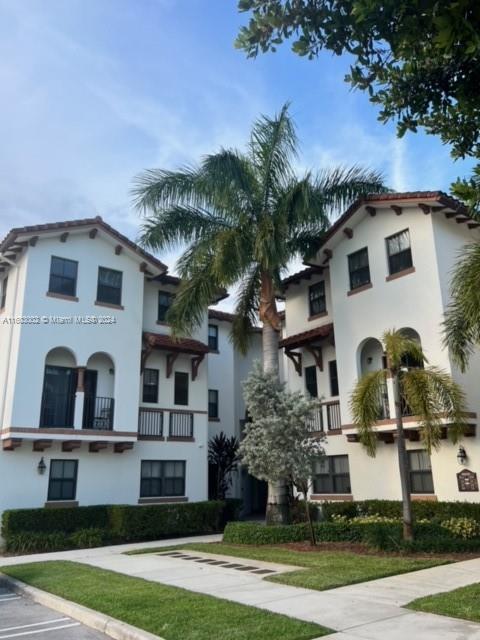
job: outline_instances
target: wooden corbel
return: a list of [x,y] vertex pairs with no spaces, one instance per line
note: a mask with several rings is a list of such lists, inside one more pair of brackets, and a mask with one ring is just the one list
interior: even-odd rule
[[419,203],[418,206],[423,212],[426,215],[430,214],[431,210],[431,207],[425,204],[421,203]]
[[327,260],[330,260],[332,258],[333,254],[332,250],[330,249],[324,249],[324,251],[323,252]]
[[296,371],[300,377],[301,375],[302,377],[302,354],[301,352],[297,352],[286,349],[285,351],[285,355],[292,361]]
[[321,373],[323,370],[323,361],[322,348],[318,346],[312,346],[308,345],[304,348],[313,356],[316,365]]
[[343,230],[344,235],[349,239],[352,239],[354,234],[353,229],[349,227],[345,227]]
[[[401,206],[395,205],[391,205],[391,209],[394,211],[397,216],[401,215],[403,211]],[[419,204],[420,208],[422,207]]]
[[168,353],[166,357],[167,366],[166,369],[166,374],[167,380],[171,376],[173,369],[174,364],[179,354],[177,353]]
[[366,206],[366,210],[371,217],[375,217],[376,215],[376,211],[375,207],[371,206]]
[[142,349],[141,358],[141,374],[144,371],[147,358],[148,358],[151,353],[153,349],[153,348],[151,344],[147,342],[146,346]]
[[65,232],[61,234],[60,238],[60,242],[65,243],[67,241],[69,234],[68,232]]
[[204,360],[205,354],[200,354],[200,355],[192,357],[191,362],[192,381],[196,381],[195,380],[197,376],[199,367],[202,361]]
[[88,234],[90,239],[94,239],[96,236],[98,232],[98,229],[96,228],[94,228],[90,230],[89,234]]

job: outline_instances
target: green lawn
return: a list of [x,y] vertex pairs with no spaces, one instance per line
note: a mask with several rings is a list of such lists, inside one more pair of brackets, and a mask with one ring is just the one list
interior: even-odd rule
[[73,562],[51,561],[0,568],[3,573],[36,587],[106,614],[169,640],[309,640],[332,632],[318,625],[297,620],[277,614],[168,586]]
[[[236,545],[221,543],[195,543],[167,548],[186,549],[264,561],[276,562],[305,568],[304,570],[291,572],[267,578],[273,582],[319,590],[323,590],[431,567],[446,563],[445,559],[430,559],[395,556],[385,556],[365,555],[344,551],[331,551],[303,552],[280,547]],[[168,550],[164,548],[143,550],[143,554]],[[129,554],[140,553],[134,551]]]
[[480,582],[469,586],[464,587],[448,592],[426,597],[420,598],[410,603],[408,607],[415,610],[469,620],[476,622],[480,622]]

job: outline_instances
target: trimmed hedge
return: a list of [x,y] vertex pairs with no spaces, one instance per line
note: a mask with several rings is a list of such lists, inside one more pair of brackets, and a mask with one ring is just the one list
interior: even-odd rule
[[18,553],[27,553],[99,546],[103,544],[150,540],[178,536],[212,533],[221,531],[227,521],[237,516],[240,507],[239,501],[230,500],[225,502],[216,501],[154,505],[111,505],[68,508],[48,508],[9,510],[4,512],[2,518],[2,534],[8,551]]
[[[426,552],[446,553],[457,552],[472,552],[480,550],[480,538],[465,540],[454,536],[436,523],[425,523],[417,524],[414,528],[415,541],[408,543],[402,540],[402,523],[354,522],[345,521],[343,522],[321,522],[314,525],[318,542],[346,542],[363,543],[371,547],[385,551]],[[304,524],[300,524],[281,526],[266,526],[259,523],[246,522],[242,523],[231,522],[225,528],[223,540],[227,543],[253,545],[271,545],[305,541],[309,539],[308,527]]]
[[[402,518],[402,501],[376,500],[367,500],[354,502],[336,502],[324,503],[321,508],[325,519],[330,521],[334,515],[341,515],[351,518],[368,515],[377,515],[387,517]],[[480,503],[462,502],[440,502],[423,500],[423,501],[412,501],[412,509],[414,518],[419,520],[426,519],[436,522],[447,520],[451,518],[472,518],[480,522]]]

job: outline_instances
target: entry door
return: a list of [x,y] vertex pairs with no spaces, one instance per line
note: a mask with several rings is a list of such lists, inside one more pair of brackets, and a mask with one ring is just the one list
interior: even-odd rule
[[74,426],[75,395],[77,384],[77,370],[74,368],[50,365],[46,365],[45,370],[40,425],[42,427],[55,427],[62,428]]
[[85,372],[84,383],[85,398],[84,403],[83,424],[83,428],[94,428],[94,423],[96,408],[97,382],[98,374],[97,370],[91,370],[87,369]]

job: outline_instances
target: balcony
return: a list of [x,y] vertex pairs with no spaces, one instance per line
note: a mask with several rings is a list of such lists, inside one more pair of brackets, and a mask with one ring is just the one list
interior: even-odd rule
[[169,439],[176,440],[192,440],[194,433],[194,414],[190,412],[171,411],[169,417]]
[[96,430],[109,431],[113,430],[114,406],[114,399],[107,397],[91,396],[85,395],[84,402],[82,428],[85,429],[92,429]]
[[341,432],[341,424],[340,401],[330,401],[322,403],[320,408],[314,413],[313,417],[309,420],[308,425],[309,430],[313,433],[319,433],[324,431],[324,425],[327,425],[328,432]]
[[164,412],[160,409],[140,408],[139,413],[138,434],[140,439],[163,439]]

